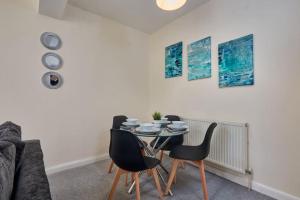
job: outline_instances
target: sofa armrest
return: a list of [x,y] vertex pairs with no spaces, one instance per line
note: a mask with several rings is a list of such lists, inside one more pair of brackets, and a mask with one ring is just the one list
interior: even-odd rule
[[16,167],[15,179],[12,200],[51,200],[51,196],[50,191],[49,184],[45,170],[43,159],[43,154],[39,140],[29,140],[24,142],[25,146],[20,161]]

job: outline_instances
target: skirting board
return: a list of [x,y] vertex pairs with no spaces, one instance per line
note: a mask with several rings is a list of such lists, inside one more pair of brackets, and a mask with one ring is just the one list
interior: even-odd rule
[[297,197],[284,192],[267,186],[257,182],[253,181],[252,184],[252,189],[256,191],[266,195],[274,198],[280,200],[300,200],[300,197]]
[[85,159],[73,161],[61,164],[47,168],[46,167],[46,171],[47,175],[55,174],[56,173],[70,169],[83,166],[97,162],[102,160],[106,160],[109,158],[108,154],[103,154],[103,155],[92,157],[87,158]]

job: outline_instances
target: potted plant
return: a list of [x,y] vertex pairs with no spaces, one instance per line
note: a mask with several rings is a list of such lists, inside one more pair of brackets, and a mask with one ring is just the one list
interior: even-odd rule
[[154,112],[152,116],[154,120],[161,120],[161,113],[159,112]]

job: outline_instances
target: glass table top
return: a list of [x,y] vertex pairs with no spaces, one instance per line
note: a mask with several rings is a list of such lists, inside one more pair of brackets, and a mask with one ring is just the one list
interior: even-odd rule
[[134,131],[136,130],[130,131],[134,134],[141,137],[168,137],[177,136],[185,134],[189,132],[189,130],[181,131],[170,131],[166,128],[162,128],[160,132],[154,133],[150,133],[140,132]]

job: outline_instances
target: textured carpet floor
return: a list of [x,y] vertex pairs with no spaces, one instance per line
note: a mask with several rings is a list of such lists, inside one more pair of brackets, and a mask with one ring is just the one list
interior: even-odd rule
[[[112,182],[114,174],[108,174],[107,171],[108,161],[104,161],[78,168],[73,169],[55,174],[49,177],[50,184],[53,200],[103,200],[107,198]],[[273,199],[254,191],[250,191],[246,188],[210,173],[206,173],[207,182],[209,197],[210,200],[271,200]],[[177,183],[172,188],[174,194],[173,198],[169,196],[164,199],[168,200],[170,199],[179,200],[196,200],[203,199],[202,194],[199,173],[196,167],[186,165],[185,169],[179,169],[177,177]],[[150,200],[159,199],[154,184],[153,179],[144,174],[141,176],[141,199]],[[122,177],[115,194],[115,200],[120,200],[135,199],[134,193],[131,195],[127,194],[127,188],[124,183],[125,176]],[[169,168],[171,163],[167,161],[163,163]]]

